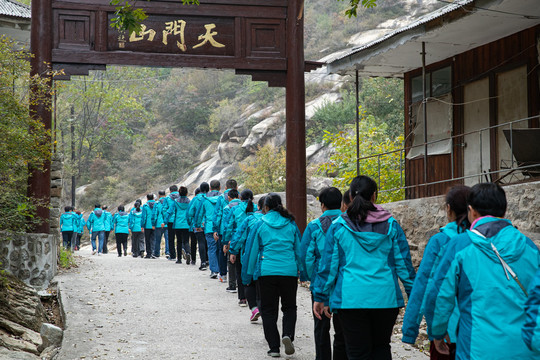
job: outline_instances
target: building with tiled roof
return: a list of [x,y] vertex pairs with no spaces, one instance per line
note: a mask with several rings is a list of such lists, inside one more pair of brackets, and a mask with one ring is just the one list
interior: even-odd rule
[[31,11],[29,6],[25,5],[13,0],[0,0],[0,35],[4,35],[9,37],[22,47],[29,48],[30,44]]

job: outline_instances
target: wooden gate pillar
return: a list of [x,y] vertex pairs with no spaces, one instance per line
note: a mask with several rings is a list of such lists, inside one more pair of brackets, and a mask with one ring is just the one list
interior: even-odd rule
[[298,226],[302,232],[306,226],[307,203],[306,196],[306,167],[305,112],[304,53],[303,28],[303,0],[292,0],[288,2],[287,27],[287,71],[286,94],[286,185],[287,208],[295,215]]
[[[51,0],[32,0],[31,13],[31,52],[34,56],[31,60],[31,75],[37,75],[48,79],[48,85],[51,86],[52,81],[49,71],[49,67],[52,61],[52,13]],[[44,163],[43,169],[37,170],[32,170],[29,181],[28,196],[44,203],[37,210],[37,215],[42,221],[33,231],[43,233],[48,233],[50,228],[48,221],[50,217],[50,212],[49,208],[50,200],[50,159]],[[47,97],[38,103],[33,103],[30,107],[30,111],[31,115],[40,118],[46,129],[50,131],[52,118],[50,107],[52,96],[49,90]],[[47,141],[50,143],[50,137]],[[31,88],[31,92],[35,90]]]

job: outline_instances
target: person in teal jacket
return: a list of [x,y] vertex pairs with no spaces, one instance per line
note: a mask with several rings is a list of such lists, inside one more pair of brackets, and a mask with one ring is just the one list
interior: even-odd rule
[[[334,187],[329,187],[322,190],[318,196],[323,214],[318,218],[308,224],[303,234],[301,242],[301,252],[308,279],[313,287],[314,276],[318,267],[321,255],[324,249],[326,233],[334,220],[341,215],[342,195],[341,191]],[[324,315],[320,321],[314,314],[314,335],[316,355],[316,360],[332,360],[332,349],[330,337],[330,319]],[[346,359],[344,340],[341,331],[336,331],[334,345],[334,360]],[[336,324],[336,316],[334,316],[334,329],[340,329],[338,324]]]
[[127,256],[127,241],[129,233],[129,214],[125,210],[124,206],[120,205],[117,210],[113,217],[112,224],[112,228],[114,229],[117,248],[118,257],[122,257],[122,246],[124,256]]
[[142,224],[142,217],[141,200],[137,199],[135,202],[134,207],[131,209],[128,221],[129,228],[131,232],[132,240],[132,257],[144,257],[144,252],[145,246],[143,229]]
[[155,258],[160,257],[161,253],[161,241],[164,236],[165,238],[166,250],[166,254],[169,254],[168,247],[168,235],[167,222],[165,221],[166,213],[163,209],[166,197],[165,196],[165,191],[161,189],[158,193],[159,197],[158,201],[156,201],[153,209],[156,220],[156,224],[154,234],[154,239],[153,254]]
[[168,259],[172,261],[176,261],[175,231],[174,230],[172,220],[170,222],[166,214],[168,213],[169,208],[173,206],[174,200],[179,197],[178,189],[177,185],[171,185],[169,188],[170,192],[169,196],[167,196],[163,202],[162,212],[164,217],[164,220],[167,225],[168,243],[168,248],[166,248],[166,253],[169,249],[169,254]]
[[63,241],[63,245],[65,249],[71,249],[72,245],[72,241],[74,230],[76,229],[77,217],[75,213],[73,213],[71,206],[65,206],[65,213],[60,216],[60,225]]
[[305,272],[302,265],[300,250],[300,232],[294,220],[294,216],[283,207],[279,194],[271,193],[266,196],[264,203],[265,214],[258,223],[249,249],[246,249],[247,259],[247,274],[258,280],[261,299],[261,310],[264,334],[269,347],[268,355],[274,357],[280,357],[280,336],[277,326],[279,303],[281,298],[281,309],[283,313],[283,325],[281,342],[284,346],[286,355],[292,355],[295,351],[293,343],[295,335],[295,327],[297,314],[296,299],[298,276],[303,282],[305,278]]
[[250,208],[246,207],[246,217],[240,224],[237,229],[235,234],[231,239],[229,251],[231,253],[230,260],[233,264],[237,262],[241,262],[241,274],[236,276],[242,281],[247,302],[247,303],[251,311],[250,322],[254,322],[258,320],[260,316],[260,296],[256,280],[253,280],[247,276],[247,267],[245,264],[245,248],[250,245],[247,241],[256,223],[262,218],[263,214],[262,209],[264,205],[265,196],[262,196],[258,202],[257,208],[253,208],[254,212],[249,212]]
[[86,224],[86,222],[84,218],[82,213],[80,211],[76,211],[77,217],[78,217],[77,222],[77,233],[75,237],[74,251],[75,250],[76,251],[80,250],[80,243],[84,232],[84,228]]
[[156,214],[153,208],[155,204],[154,195],[152,194],[147,194],[147,202],[143,205],[142,210],[142,226],[144,231],[146,254],[145,259],[154,259],[155,257],[153,254],[154,238],[154,234],[156,226]]
[[[203,230],[202,233],[196,233],[196,237],[202,242],[204,236],[204,241],[203,246],[207,248],[206,256],[208,264],[207,265],[211,271],[210,276],[212,278],[216,278],[219,272],[218,257],[218,245],[213,236],[213,230],[212,221],[214,214],[215,205],[220,197],[220,183],[217,179],[210,182],[210,191],[204,193],[197,204],[198,208],[193,221],[194,228]],[[207,189],[204,185],[203,189]]]
[[233,268],[234,265],[229,262],[228,242],[227,244],[224,237],[226,229],[232,214],[235,207],[239,206],[241,202],[239,198],[238,190],[232,189],[227,193],[228,203],[223,210],[221,225],[221,232],[219,238],[217,256],[219,267],[219,280],[222,282],[227,282],[227,274],[229,273],[228,285],[229,284],[228,290],[234,292],[236,287],[236,274]]
[[[175,199],[173,206],[169,207],[167,217],[172,220],[173,226],[177,240],[177,253],[182,254],[182,246],[185,250],[186,254],[186,263],[189,265],[191,261],[191,255],[189,243],[189,236],[190,220],[188,215],[188,211],[190,202],[189,198],[187,197],[188,191],[186,187],[182,186],[179,189],[179,197]],[[181,264],[182,262],[182,257],[178,256],[176,263]]]
[[108,241],[110,233],[113,228],[112,223],[112,214],[107,210],[109,206],[103,205],[102,207],[104,219],[104,227],[105,225],[104,233],[104,237],[103,254],[107,254],[108,252]]
[[[199,248],[199,252],[201,259],[201,264],[198,270],[206,270],[208,266],[209,258],[208,245],[204,235],[204,225],[199,215],[203,206],[204,200],[208,193],[210,189],[208,182],[202,182],[199,187],[199,193],[191,200],[189,209],[188,210],[188,216],[190,224],[193,226],[193,231],[198,242]],[[214,273],[211,273],[210,278],[216,278],[211,275]]]
[[312,290],[314,301],[313,310],[319,321],[324,316],[331,317],[329,310],[338,314],[342,328],[346,346],[347,357],[351,359],[370,358],[374,359],[391,358],[390,343],[391,334],[400,308],[404,306],[404,300],[398,281],[400,279],[408,295],[411,291],[415,274],[410,255],[409,247],[404,232],[389,212],[374,203],[377,197],[377,183],[367,176],[356,176],[350,184],[350,193],[353,200],[346,213],[337,218],[328,230],[325,241],[325,246]]
[[[469,228],[470,224],[467,217],[467,197],[470,191],[469,186],[458,185],[451,188],[446,195],[445,200],[446,213],[449,223],[436,234],[430,238],[424,251],[421,263],[416,276],[410,298],[409,297],[402,328],[402,341],[406,343],[414,344],[418,335],[420,326],[424,313],[426,294],[426,289],[433,279],[434,273],[441,259],[450,240]],[[431,358],[436,359],[455,359],[455,354],[456,328],[459,317],[459,313],[456,311],[452,318],[448,331],[448,342],[443,344],[445,348],[443,351],[450,354],[446,355],[440,353],[435,346],[433,341],[431,341],[430,350]]]
[[425,314],[429,332],[436,342],[442,343],[448,329],[448,324],[457,301],[459,316],[457,338],[456,359],[521,359],[538,359],[538,355],[529,350],[521,339],[521,329],[526,317],[523,311],[528,295],[526,290],[530,285],[540,264],[540,255],[537,246],[513,226],[510,221],[502,218],[506,211],[507,203],[504,191],[499,185],[492,183],[484,183],[473,186],[467,199],[469,220],[472,224],[470,229],[451,240],[427,290]]
[[529,296],[525,305],[525,309],[526,321],[522,328],[522,337],[528,348],[536,353],[540,358],[540,280],[540,270],[539,268],[530,287]]
[[91,242],[93,253],[91,254],[96,255],[96,236],[98,239],[98,245],[97,250],[99,256],[103,250],[104,240],[105,218],[103,215],[103,212],[100,205],[96,204],[94,209],[87,220],[86,225],[91,235]]

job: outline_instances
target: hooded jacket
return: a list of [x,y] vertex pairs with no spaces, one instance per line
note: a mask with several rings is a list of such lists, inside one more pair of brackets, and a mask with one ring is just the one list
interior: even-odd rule
[[222,225],[223,213],[224,208],[226,207],[229,201],[228,198],[228,192],[232,189],[226,189],[222,195],[218,197],[214,210],[212,221],[212,226],[213,232],[217,232],[220,235],[222,235],[224,230]]
[[538,270],[532,283],[529,290],[529,297],[525,306],[526,322],[522,329],[522,337],[528,348],[536,352],[540,358],[540,284],[540,270]]
[[213,233],[213,228],[212,223],[214,212],[215,206],[217,202],[220,197],[220,193],[216,190],[212,190],[203,196],[203,199],[200,204],[194,217],[194,221],[193,226],[196,228],[200,228],[204,227],[204,233]]
[[204,224],[200,223],[196,225],[196,218],[199,213],[207,194],[208,193],[199,193],[191,200],[191,204],[189,207],[188,211],[188,215],[189,223],[193,225],[194,228],[201,228]]
[[306,278],[304,273],[300,255],[300,232],[295,222],[287,218],[281,216],[278,212],[272,210],[263,216],[256,227],[250,247],[250,249],[246,249],[246,274],[256,280],[261,276],[293,276],[298,278],[299,274],[302,281]]
[[[315,273],[317,270],[321,255],[324,249],[324,241],[328,230],[335,219],[342,214],[340,209],[333,210],[327,210],[318,218],[309,223],[302,237],[301,244],[301,248],[302,260],[304,264],[309,281],[313,281]],[[313,282],[310,287],[311,289],[313,286]]]
[[142,220],[142,227],[145,229],[151,229],[156,226],[156,214],[154,210],[155,202],[154,200],[148,200],[142,207],[142,213],[143,211]]
[[129,228],[132,232],[142,232],[143,228],[142,227],[142,222],[143,212],[140,208],[138,212],[134,207],[130,212],[128,220]]
[[404,306],[404,300],[398,281],[398,277],[404,285],[406,293],[410,294],[415,274],[412,264],[408,245],[404,232],[396,221],[391,217],[390,213],[378,208],[378,211],[370,211],[365,221],[361,224],[351,221],[347,214],[343,214],[334,221],[327,233],[325,241],[325,246],[312,289],[314,300],[318,302],[323,302],[333,309],[361,309],[394,308]]
[[109,211],[105,210],[103,210],[104,222],[104,231],[111,231],[113,227],[112,222],[112,215]]
[[61,230],[62,232],[67,231],[75,231],[77,227],[77,225],[78,215],[70,211],[63,213],[60,217],[60,224]]
[[79,218],[77,220],[77,233],[82,234],[84,233],[84,228],[86,224],[86,222],[82,214],[76,216]]
[[190,207],[190,200],[185,196],[180,196],[175,199],[173,206],[168,209],[168,213],[167,215],[169,220],[173,225],[173,229],[190,229],[190,223],[188,215],[188,210]]
[[[408,300],[406,311],[404,317],[402,329],[402,341],[407,343],[414,344],[418,336],[420,324],[424,314],[427,287],[432,282],[435,271],[441,259],[450,240],[458,235],[458,226],[456,222],[451,222],[439,230],[441,231],[431,237],[424,251],[421,263],[415,278],[411,294]],[[459,317],[459,313],[456,308],[455,314],[451,318],[449,325],[448,332],[451,342],[455,344],[456,338],[456,328]]]
[[540,263],[539,252],[535,244],[513,227],[508,220],[484,216],[475,222],[472,229],[451,241],[437,269],[432,283],[428,286],[425,312],[428,328],[435,339],[441,339],[446,333],[449,319],[456,302],[460,312],[457,340],[456,359],[538,359],[538,355],[532,353],[521,339],[521,328],[525,322],[524,308],[526,296],[518,283],[503,266],[500,257],[515,273],[526,289],[531,283]]
[[174,204],[174,200],[180,196],[178,191],[174,191],[176,192],[171,192],[165,199],[163,203],[162,212],[164,215],[164,219],[163,219],[165,223],[169,223],[173,221],[169,221],[168,216],[167,218],[168,211],[173,205]]
[[233,208],[230,213],[229,218],[226,225],[225,230],[223,237],[223,242],[231,244],[235,239],[237,230],[239,227],[248,216],[253,214],[257,209],[257,205],[253,203],[253,211],[248,213],[246,211],[248,204],[248,200],[242,200],[239,205]]
[[123,212],[117,212],[113,217],[112,223],[113,227],[114,230],[116,234],[128,234],[129,232],[129,219],[130,215],[126,212],[122,211]]
[[[222,233],[221,246],[228,244],[232,235],[231,233],[227,234],[227,228],[229,227],[229,223],[234,220],[234,212],[243,202],[237,198],[231,200],[223,210],[222,221],[222,229],[223,227]],[[231,226],[231,230],[234,231],[235,227],[234,222]],[[244,209],[245,212],[245,206]]]
[[87,227],[90,232],[100,231],[104,231],[105,229],[105,216],[103,216],[103,211],[99,208],[95,208],[91,214],[90,214],[86,224]]
[[156,228],[161,228],[162,223],[166,227],[167,223],[165,220],[165,216],[166,216],[163,210],[166,197],[161,197],[156,202],[153,209],[155,213],[154,217],[156,218]]
[[261,211],[257,211],[249,214],[247,216],[238,227],[235,234],[231,240],[230,245],[229,252],[234,255],[243,255],[245,252],[246,242],[248,238],[255,223],[262,218],[263,215]]

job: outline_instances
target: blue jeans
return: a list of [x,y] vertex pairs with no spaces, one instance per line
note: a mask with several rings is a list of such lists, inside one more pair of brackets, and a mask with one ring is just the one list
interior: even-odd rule
[[164,233],[165,243],[165,254],[168,255],[169,255],[169,243],[168,238],[169,238],[168,234],[168,230],[167,225],[166,225],[163,232]]
[[103,231],[92,231],[91,238],[91,243],[93,251],[97,250],[96,249],[96,237],[98,237],[99,245],[98,250],[99,254],[103,252],[103,248],[105,236],[105,232]]
[[214,240],[213,233],[206,233],[205,235],[207,244],[208,254],[209,267],[212,272],[218,273],[219,271],[219,267],[217,255],[217,242]]
[[223,246],[221,241],[222,239],[222,235],[219,236],[219,241],[216,242],[216,255],[218,262],[220,275],[223,276],[227,275],[227,269],[228,271],[227,264],[227,257],[225,253],[223,251]]
[[160,227],[156,227],[154,234],[154,244],[153,255],[157,257],[161,256],[160,255],[161,249],[161,241],[163,234],[165,234],[166,240],[166,245],[168,241],[168,235],[167,237],[168,230],[166,227],[162,228]]

